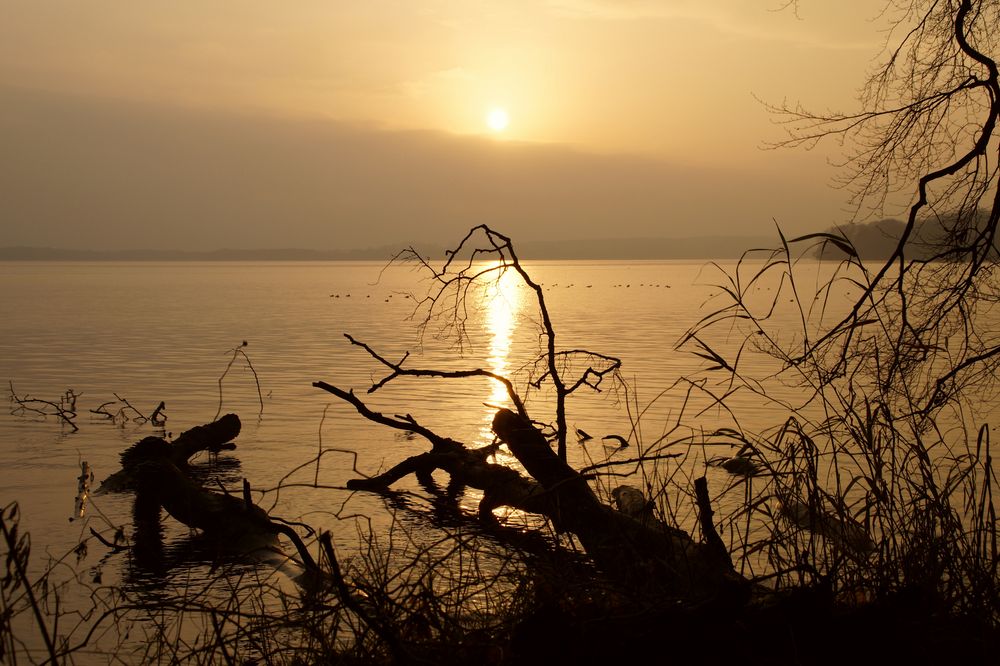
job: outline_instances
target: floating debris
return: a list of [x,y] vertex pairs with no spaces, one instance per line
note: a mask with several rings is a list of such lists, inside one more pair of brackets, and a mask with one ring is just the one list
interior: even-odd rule
[[603,437],[602,436],[602,440],[610,440],[615,441],[619,443],[618,449],[629,447],[629,443],[627,439],[619,435],[608,435]]

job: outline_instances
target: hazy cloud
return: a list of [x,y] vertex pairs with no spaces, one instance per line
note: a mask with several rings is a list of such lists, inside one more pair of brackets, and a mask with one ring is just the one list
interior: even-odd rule
[[782,0],[666,0],[546,0],[546,4],[554,14],[582,18],[622,21],[647,21],[686,20],[701,23],[707,28],[725,34],[749,39],[797,44],[815,48],[839,50],[870,50],[881,42],[868,34],[857,40],[852,30],[859,18],[875,20],[880,11],[867,0],[844,0],[824,9],[823,3],[815,3],[804,8],[797,8]]
[[730,169],[697,169],[642,157],[588,154],[562,146],[508,143],[429,132],[386,132],[343,123],[292,120],[255,115],[198,111],[103,99],[59,95],[0,87],[0,144],[0,197],[3,219],[0,245],[42,245],[77,248],[158,248],[185,249],[297,247],[330,249],[373,246],[399,241],[448,241],[473,224],[489,223],[519,238],[538,239],[705,235],[715,233],[754,234],[771,230],[773,216],[791,230],[823,228],[836,219],[836,197],[822,186],[797,179]]
[[280,5],[265,0],[185,2],[158,0],[130,3],[113,0],[4,0],[0,6],[0,84],[203,108],[262,109],[285,116],[334,118],[400,129],[424,129],[467,134],[485,133],[484,115],[491,104],[510,106],[511,125],[506,134],[519,140],[561,142],[609,152],[642,152],[684,161],[731,165],[756,160],[755,146],[772,132],[765,111],[751,99],[751,91],[765,99],[795,98],[814,108],[848,108],[873,48],[855,49],[878,34],[865,18],[874,10],[864,0],[802,3],[803,21],[791,11],[773,12],[780,0],[438,0],[431,2],[301,0]]

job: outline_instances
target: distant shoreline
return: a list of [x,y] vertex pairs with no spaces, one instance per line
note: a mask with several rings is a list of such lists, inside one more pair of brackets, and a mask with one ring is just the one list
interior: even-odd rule
[[[747,249],[774,247],[777,238],[749,237],[734,237],[660,238],[514,242],[519,258],[534,260],[634,260],[679,259],[736,259]],[[401,245],[371,248],[342,250],[314,250],[291,248],[269,249],[221,249],[205,251],[143,249],[127,250],[84,250],[22,246],[0,247],[0,261],[82,261],[105,262],[126,261],[139,262],[206,261],[387,261],[408,245]],[[440,245],[416,244],[417,249],[431,258],[444,257],[446,247]]]

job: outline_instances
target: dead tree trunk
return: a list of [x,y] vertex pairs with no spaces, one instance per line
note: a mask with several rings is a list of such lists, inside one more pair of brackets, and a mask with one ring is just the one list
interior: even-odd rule
[[504,408],[496,413],[492,428],[533,478],[526,477],[513,469],[487,461],[494,447],[470,449],[453,440],[439,436],[409,417],[390,417],[374,411],[352,392],[319,381],[313,384],[352,404],[364,418],[390,427],[420,434],[433,444],[430,451],[408,458],[377,477],[348,480],[348,489],[383,491],[407,475],[428,476],[435,470],[446,471],[456,483],[484,491],[478,510],[481,520],[494,521],[493,508],[507,506],[550,518],[556,529],[576,535],[596,564],[612,579],[634,589],[653,589],[682,598],[703,600],[723,596],[730,600],[746,598],[746,581],[732,572],[731,564],[711,546],[695,542],[686,532],[662,523],[643,523],[600,502],[590,487],[587,480],[562,461],[528,419]]
[[134,489],[136,480],[135,469],[138,464],[153,459],[167,460],[180,469],[186,469],[190,458],[202,451],[217,453],[224,450],[234,450],[237,446],[231,441],[238,436],[241,430],[241,423],[237,414],[228,414],[211,423],[194,427],[184,432],[171,443],[160,437],[151,436],[144,438],[121,453],[120,457],[122,469],[110,476],[102,482],[98,492],[115,492]]
[[241,423],[239,417],[235,414],[230,413],[209,424],[194,427],[181,434],[177,439],[172,442],[172,452],[171,459],[174,464],[186,465],[189,459],[197,453],[203,451],[217,453],[223,450],[233,450],[237,447],[232,441],[238,436],[241,430]]
[[102,483],[101,491],[130,489],[136,491],[136,504],[143,507],[142,518],[147,521],[157,521],[161,506],[176,520],[230,546],[259,544],[273,541],[279,533],[287,536],[294,544],[307,568],[318,572],[316,564],[300,538],[289,525],[274,522],[266,512],[251,501],[248,483],[244,480],[243,497],[208,491],[188,475],[188,460],[200,451],[218,452],[237,448],[232,441],[241,431],[241,422],[236,414],[227,414],[216,421],[189,429],[172,442],[156,437],[145,437],[120,455],[123,468]]
[[557,528],[574,533],[598,566],[614,578],[633,587],[656,586],[669,593],[691,599],[701,599],[738,593],[746,582],[733,573],[727,557],[723,561],[714,547],[694,541],[686,532],[662,523],[647,524],[639,521],[600,502],[584,477],[571,468],[552,451],[541,432],[525,418],[502,408],[494,417],[493,430],[532,476],[545,488],[554,511],[550,516]]
[[186,526],[200,530],[208,536],[230,547],[253,549],[275,541],[280,533],[291,539],[307,569],[316,573],[318,567],[299,536],[290,526],[273,521],[266,511],[251,501],[249,484],[245,479],[243,498],[206,490],[170,461],[165,459],[155,459],[137,465],[140,488],[137,492],[137,499],[141,494],[153,498],[172,517]]

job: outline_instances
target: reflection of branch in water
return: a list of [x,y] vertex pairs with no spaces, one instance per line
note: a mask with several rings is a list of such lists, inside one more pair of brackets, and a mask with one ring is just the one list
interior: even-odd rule
[[[446,534],[451,530],[458,530],[466,539],[481,538],[511,548],[520,555],[551,555],[559,551],[559,542],[547,528],[543,520],[534,521],[533,527],[526,529],[524,524],[509,526],[500,521],[484,522],[475,515],[463,512],[459,503],[463,493],[451,494],[456,489],[450,486],[443,492],[439,486],[429,499],[408,491],[388,490],[379,493],[390,515],[403,524],[411,524],[423,530],[438,530]],[[577,553],[573,557],[583,558],[583,554]],[[429,508],[425,503],[429,501]]]
[[163,528],[160,519],[160,503],[151,492],[137,491],[133,503],[133,530],[131,567],[140,573],[140,578],[145,579],[141,574],[151,574],[157,577],[162,576],[168,569],[164,560]]
[[219,456],[211,454],[208,462],[190,465],[185,471],[194,480],[202,486],[207,486],[220,484],[227,485],[241,483],[243,476],[242,464],[239,458],[232,456]]
[[86,507],[90,494],[91,484],[94,479],[94,475],[89,465],[86,461],[80,461],[81,473],[78,479],[78,491],[75,499],[73,515],[70,517],[70,521],[84,517],[86,511]]

